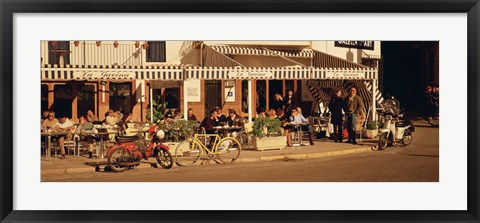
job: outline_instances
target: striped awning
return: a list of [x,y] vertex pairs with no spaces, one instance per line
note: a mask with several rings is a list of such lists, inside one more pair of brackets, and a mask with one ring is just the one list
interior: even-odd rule
[[357,79],[361,80],[361,79],[365,80],[376,79],[378,75],[377,74],[378,70],[369,68],[363,69],[364,68],[358,69],[348,68],[344,69],[340,69],[318,68],[312,68],[312,74],[311,78],[314,79],[333,79],[342,80]]
[[187,79],[310,79],[310,72],[309,68],[305,67],[264,67],[260,68],[246,67],[187,67],[186,70],[186,75],[185,73]]
[[314,53],[312,50],[308,49],[269,49],[258,47],[231,46],[222,46],[208,45],[213,49],[223,54],[232,55],[246,55],[269,56],[283,56],[287,57],[306,58],[314,58]]
[[131,80],[135,79],[152,80],[183,80],[183,70],[181,66],[123,66],[111,65],[66,65],[62,66],[46,64],[41,69],[41,79],[44,80]]

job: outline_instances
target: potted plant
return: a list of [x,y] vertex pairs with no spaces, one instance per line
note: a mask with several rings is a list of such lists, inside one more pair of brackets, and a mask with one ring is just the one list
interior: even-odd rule
[[367,138],[371,139],[376,137],[378,133],[378,122],[376,121],[370,121],[372,122],[368,122],[366,126],[366,134]]
[[259,150],[282,149],[286,146],[286,136],[281,135],[281,124],[280,120],[276,119],[271,119],[264,117],[266,118],[256,118],[254,124],[253,123],[254,146],[256,150]]
[[119,42],[118,41],[114,41],[113,45],[114,45],[115,48],[118,48],[119,44]]
[[99,47],[101,46],[101,42],[103,41],[96,41],[96,46]]
[[[166,106],[167,108],[167,102],[161,103],[157,103],[157,101],[153,100],[152,104],[153,116],[153,123],[157,123],[162,120],[163,120],[167,112]],[[151,117],[150,110],[151,109],[147,109],[146,117],[148,121]],[[160,101],[161,97],[159,96],[157,96],[158,101]]]

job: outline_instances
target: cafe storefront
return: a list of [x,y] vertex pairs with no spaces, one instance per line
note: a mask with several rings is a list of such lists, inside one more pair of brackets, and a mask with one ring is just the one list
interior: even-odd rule
[[[183,72],[181,66],[94,66],[66,65],[62,66],[56,65],[44,65],[41,69],[41,87],[42,111],[50,110],[60,114],[64,114],[76,121],[79,115],[85,115],[88,110],[92,110],[98,117],[102,121],[105,117],[105,113],[109,110],[119,111],[125,114],[131,114],[131,118],[136,121],[146,121],[146,114],[149,104],[150,93],[151,83],[161,81],[168,82],[183,81]],[[172,87],[177,89],[177,95],[181,96],[179,84]],[[178,98],[176,104],[180,106],[182,98]],[[155,84],[155,89],[162,89],[159,84]]]

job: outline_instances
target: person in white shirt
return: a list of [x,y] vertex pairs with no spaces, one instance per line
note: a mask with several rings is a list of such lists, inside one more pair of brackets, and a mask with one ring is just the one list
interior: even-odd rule
[[[301,123],[309,123],[309,121],[301,114],[301,110],[299,107],[297,108],[292,109],[292,112],[290,118],[290,122]],[[306,126],[302,126],[302,131],[308,131],[309,135],[310,145],[314,145],[313,138],[313,129],[311,125],[310,124]]]
[[70,141],[72,138],[75,127],[74,123],[69,120],[66,116],[67,115],[61,115],[58,120],[58,124],[57,122],[52,128],[57,131],[67,132],[67,136],[59,136],[59,144],[61,152],[61,158],[59,159],[65,159],[64,141]]

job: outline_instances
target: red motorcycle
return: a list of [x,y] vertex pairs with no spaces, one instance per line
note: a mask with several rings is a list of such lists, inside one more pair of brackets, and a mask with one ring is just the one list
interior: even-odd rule
[[107,155],[107,164],[110,169],[115,172],[121,172],[127,169],[131,169],[135,166],[139,165],[142,159],[147,159],[153,155],[162,168],[169,169],[173,166],[173,159],[168,146],[164,145],[161,141],[166,134],[156,126],[151,126],[147,131],[151,139],[148,143],[144,137],[132,136],[116,136],[116,143],[109,148]]

